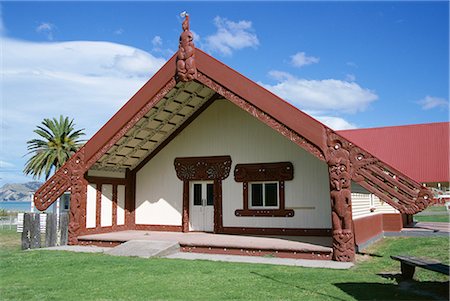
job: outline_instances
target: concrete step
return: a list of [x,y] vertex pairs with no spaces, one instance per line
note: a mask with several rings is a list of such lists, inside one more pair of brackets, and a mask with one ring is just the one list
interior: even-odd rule
[[177,242],[169,241],[143,240],[130,240],[105,252],[105,254],[117,256],[130,256],[141,257],[145,258],[166,256],[180,251],[180,247]]

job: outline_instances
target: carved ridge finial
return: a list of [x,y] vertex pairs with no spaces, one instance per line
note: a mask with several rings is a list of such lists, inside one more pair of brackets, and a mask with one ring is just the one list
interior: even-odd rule
[[185,10],[179,15],[185,18],[182,24],[183,31],[180,36],[179,43],[179,48],[177,56],[177,76],[178,80],[185,82],[191,81],[197,78],[197,71],[195,61],[195,46],[193,40],[193,35],[191,31],[190,33],[189,15]]

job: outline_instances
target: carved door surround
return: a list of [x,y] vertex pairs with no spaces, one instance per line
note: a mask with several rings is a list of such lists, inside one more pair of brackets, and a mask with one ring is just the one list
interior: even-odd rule
[[230,156],[213,156],[209,157],[191,157],[175,158],[174,163],[176,173],[178,178],[183,181],[182,232],[189,232],[189,211],[190,189],[190,181],[199,181],[212,180],[214,184],[214,233],[220,233],[223,228],[222,199],[222,181],[228,177],[231,169],[231,165],[232,161]]

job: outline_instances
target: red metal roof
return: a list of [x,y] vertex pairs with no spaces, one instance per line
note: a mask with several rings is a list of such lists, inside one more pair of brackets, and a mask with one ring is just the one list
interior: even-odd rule
[[450,122],[443,122],[439,123],[421,124],[401,126],[361,129],[338,131],[338,133],[354,143],[368,151],[383,161],[407,175],[418,182],[448,182],[450,177],[449,170],[450,163],[449,158],[449,134]]

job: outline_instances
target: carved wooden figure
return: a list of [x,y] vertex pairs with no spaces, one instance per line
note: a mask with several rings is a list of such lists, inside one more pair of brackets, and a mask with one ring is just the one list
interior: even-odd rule
[[197,77],[197,71],[195,63],[195,46],[193,42],[193,35],[189,28],[189,15],[186,13],[184,13],[185,19],[182,24],[183,33],[180,35],[179,44],[179,48],[177,56],[177,75],[179,80],[184,82],[191,81]]
[[327,132],[327,162],[329,171],[330,189],[331,205],[332,209],[333,247],[333,259],[339,261],[353,261],[355,254],[354,239],[352,223],[351,190],[351,180],[352,168],[350,158],[350,153],[348,149],[349,145],[338,136],[331,132]]

